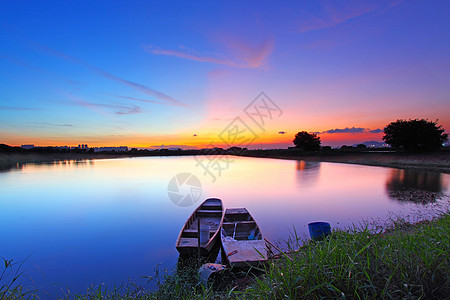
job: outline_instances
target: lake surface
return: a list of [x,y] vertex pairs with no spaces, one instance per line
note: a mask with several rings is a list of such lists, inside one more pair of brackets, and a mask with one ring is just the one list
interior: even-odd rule
[[[332,163],[309,163],[302,161],[236,157],[225,157],[221,166],[210,164],[208,168],[202,168],[200,161],[212,163],[215,157],[157,157],[57,162],[53,164],[26,165],[0,173],[0,256],[17,262],[26,259],[21,269],[34,281],[35,287],[46,292],[42,298],[53,298],[68,289],[73,293],[84,292],[90,284],[118,285],[130,279],[149,288],[155,285],[140,277],[154,275],[154,267],[159,264],[170,269],[175,265],[178,256],[174,245],[179,231],[188,217],[200,202],[209,197],[223,198],[225,208],[246,207],[258,222],[265,237],[274,242],[288,239],[294,226],[300,235],[308,235],[307,223],[315,221],[327,221],[335,228],[344,228],[363,220],[383,222],[393,215],[408,216],[419,219],[431,215],[436,206],[448,204],[449,174]],[[169,183],[179,173],[193,174],[201,182],[201,189],[191,189],[183,184],[178,192],[181,196],[188,193],[199,197],[198,203],[179,202],[169,197],[168,188],[174,192]],[[419,199],[421,203],[410,202],[411,196]],[[23,278],[24,284],[31,285],[31,281]]]

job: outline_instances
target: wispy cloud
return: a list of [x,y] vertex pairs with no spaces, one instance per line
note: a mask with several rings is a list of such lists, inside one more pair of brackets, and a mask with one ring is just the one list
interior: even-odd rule
[[9,106],[0,106],[0,110],[9,111],[27,111],[40,110],[40,108],[27,107]]
[[42,45],[37,45],[42,49],[50,54],[71,62],[78,64],[105,78],[122,84],[132,88],[145,94],[158,99],[174,105],[185,106],[187,105],[180,101],[179,101],[168,95],[159,91],[153,89],[145,85],[124,79],[92,65],[82,60],[64,53],[58,51]]
[[341,133],[379,133],[384,131],[380,129],[376,129],[372,130],[368,128],[354,127],[348,128],[350,127],[348,127],[341,129],[337,128],[335,129],[331,129],[321,132],[322,134],[326,133],[330,134]]
[[319,17],[315,14],[304,12],[298,30],[301,33],[335,27],[345,22],[373,12],[378,12],[382,13],[386,11],[390,8],[400,4],[404,0],[390,1],[376,1],[372,2],[353,0],[354,1],[321,2],[322,12]]
[[74,125],[70,124],[60,124],[49,122],[28,122],[31,126],[38,127],[74,127]]
[[175,105],[185,106],[185,104],[163,93],[150,88],[144,85],[127,80],[116,76],[103,70],[97,68],[92,66],[89,67],[100,75],[104,77],[123,84],[128,86],[143,93],[161,100],[167,101],[169,103]]
[[150,53],[158,55],[174,56],[180,58],[204,62],[227,65],[235,67],[237,65],[233,60],[229,59],[209,56],[206,54],[202,54],[192,49],[182,46],[179,47],[179,50],[174,50],[164,49],[154,46],[150,45],[145,47],[145,50]]
[[96,103],[77,98],[74,98],[74,100],[73,104],[76,104],[81,106],[90,108],[96,110],[99,108],[105,108],[110,110],[114,112],[115,114],[120,115],[124,115],[131,114],[140,113],[142,112],[140,107],[135,105],[128,105],[130,106],[118,104],[102,103]]
[[108,108],[113,110],[115,114],[122,115],[130,114],[141,113],[141,109],[139,106],[133,105],[129,106],[112,104],[105,104],[95,103],[91,103],[88,105],[94,106]]
[[168,103],[164,103],[160,101],[159,101],[144,99],[133,97],[119,95],[107,94],[109,95],[117,98],[136,101],[147,103],[162,104],[166,104]]
[[265,66],[268,58],[273,51],[274,43],[273,38],[268,38],[257,45],[253,46],[245,42],[234,39],[229,39],[225,41],[224,46],[229,50],[227,54],[219,53],[203,53],[193,49],[180,45],[178,49],[163,49],[163,48],[151,45],[145,46],[145,50],[151,54],[160,55],[172,56],[180,58],[202,62],[225,65],[236,68],[242,68],[257,69]]

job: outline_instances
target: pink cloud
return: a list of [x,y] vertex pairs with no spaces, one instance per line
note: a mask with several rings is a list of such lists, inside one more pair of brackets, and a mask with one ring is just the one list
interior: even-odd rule
[[268,58],[273,51],[274,46],[274,42],[273,37],[266,39],[256,45],[252,45],[245,41],[231,38],[224,39],[224,43],[231,53],[232,53],[239,59],[244,62],[247,67],[252,68],[260,68],[265,66]]
[[212,71],[211,71],[207,73],[208,77],[213,78],[219,78],[229,74],[229,72],[225,70],[214,70]]
[[180,58],[202,62],[225,65],[236,68],[257,69],[265,66],[268,58],[273,50],[274,42],[272,37],[263,41],[259,44],[255,46],[250,45],[246,42],[233,39],[224,40],[224,45],[229,51],[228,55],[221,54],[201,53],[195,50],[182,46],[177,50],[162,49],[162,48],[150,45],[145,47],[145,50],[151,54],[160,55],[172,56]]

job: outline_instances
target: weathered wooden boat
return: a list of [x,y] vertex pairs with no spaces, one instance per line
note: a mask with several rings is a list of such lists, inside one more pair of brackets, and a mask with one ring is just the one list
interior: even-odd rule
[[268,255],[267,246],[257,223],[245,208],[238,208],[234,209],[226,209],[225,216],[222,226],[221,237],[223,256],[228,264],[232,267],[245,267],[261,265],[267,261]]
[[[220,230],[224,216],[224,210],[222,200],[217,198],[209,198],[204,201],[192,214],[188,219],[179,234],[176,244],[176,248],[180,254],[180,255],[184,257],[198,255],[198,242],[201,236],[199,236],[201,229],[203,232],[207,231],[207,236],[200,241],[201,256],[208,256],[215,244],[219,241],[220,235]],[[198,226],[200,219],[200,229]]]

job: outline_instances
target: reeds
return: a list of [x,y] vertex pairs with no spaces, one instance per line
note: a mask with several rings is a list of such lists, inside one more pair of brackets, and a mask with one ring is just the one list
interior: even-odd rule
[[33,299],[37,298],[36,294],[34,289],[30,289],[24,288],[23,283],[19,281],[26,275],[23,274],[22,267],[25,261],[19,262],[14,262],[14,259],[9,260],[2,257],[3,262],[2,265],[2,269],[0,272],[0,300],[27,299]]

